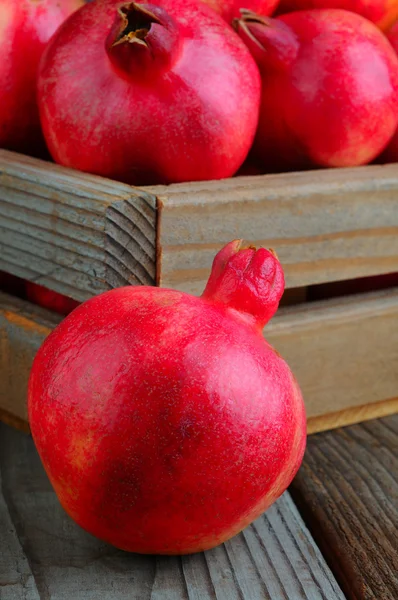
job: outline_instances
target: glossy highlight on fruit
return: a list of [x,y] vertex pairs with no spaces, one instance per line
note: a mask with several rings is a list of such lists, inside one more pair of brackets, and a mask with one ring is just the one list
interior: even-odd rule
[[319,167],[345,167],[362,165],[371,161],[385,148],[397,127],[398,119],[398,59],[384,35],[371,23],[359,15],[347,11],[330,9],[294,12],[275,19],[269,19],[244,11],[241,19],[234,22],[235,27],[248,46],[260,69],[262,76],[262,100],[259,123],[252,154],[254,159],[268,172]]
[[257,67],[245,46],[223,19],[207,6],[193,0],[155,0],[150,4],[105,0],[85,5],[63,26],[49,43],[42,61],[38,83],[38,93],[42,126],[50,152],[57,162],[70,167],[134,184],[164,183],[216,179],[233,175],[244,161],[252,143],[257,125],[260,99],[260,80]]
[[41,129],[36,99],[36,79],[38,65],[46,43],[61,23],[74,11],[83,5],[82,0],[0,0],[0,49],[1,53],[0,70],[0,148],[36,155],[42,155],[46,152]]
[[152,287],[123,287],[107,292],[82,303],[49,335],[35,357],[29,383],[29,421],[35,444],[62,506],[81,527],[119,548],[133,552],[161,554],[187,554],[211,548],[232,537],[267,509],[286,489],[302,462],[306,439],[306,418],[300,389],[287,364],[263,338],[262,327],[275,313],[284,288],[283,270],[273,251],[242,247],[239,239],[228,244],[216,255],[208,282],[201,298],[175,290]]

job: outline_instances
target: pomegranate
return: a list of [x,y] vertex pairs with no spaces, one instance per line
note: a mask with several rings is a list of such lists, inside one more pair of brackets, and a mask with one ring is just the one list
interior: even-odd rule
[[48,45],[42,61],[38,83],[40,109],[42,125],[51,154],[56,161],[67,166],[135,184],[164,183],[227,177],[233,175],[243,162],[250,148],[257,127],[260,98],[260,79],[257,67],[245,46],[228,25],[208,7],[193,0],[153,0],[153,4],[123,3],[105,0],[86,5],[61,27]]
[[0,67],[0,147],[29,154],[42,155],[45,148],[44,141],[41,133],[39,115],[36,100],[36,83],[37,67],[46,43],[57,28],[71,13],[82,5],[82,0],[7,0],[0,0],[0,48],[2,57]]
[[[385,150],[382,154],[378,161],[379,162],[398,162],[398,128],[393,137]],[[387,34],[387,37],[394,49],[397,55],[398,53],[398,23],[397,21]]]
[[53,311],[63,315],[67,315],[79,305],[80,303],[71,298],[60,294],[43,286],[27,281],[26,284],[26,295],[28,300],[42,307]]
[[388,29],[398,16],[398,0],[281,0],[278,6],[277,14],[281,14],[300,10],[319,9],[344,9],[361,15],[376,24],[380,29],[384,30]]
[[290,169],[303,169],[317,166],[330,167],[345,167],[366,164],[375,158],[389,142],[398,124],[398,59],[384,35],[371,23],[359,15],[338,9],[294,12],[274,20],[243,11],[241,19],[234,22],[236,29],[252,51],[262,74],[262,102],[258,129],[252,153],[268,172]]
[[273,14],[280,0],[245,0],[247,1],[239,0],[201,0],[222,16],[224,20],[230,24],[234,18],[239,17],[242,6],[251,11],[267,16]]
[[398,21],[397,21],[386,34],[388,39],[393,47],[396,53],[398,54]]
[[207,286],[200,298],[179,291],[152,287],[120,287],[84,302],[49,335],[35,357],[29,383],[29,419],[34,440],[49,477],[63,507],[78,524],[96,536],[124,550],[143,553],[186,554],[214,547],[237,533],[270,506],[288,486],[302,461],[306,437],[306,422],[301,392],[287,364],[262,337],[262,328],[275,312],[284,287],[283,270],[274,254],[264,249],[240,248],[240,240],[227,244],[216,256]]

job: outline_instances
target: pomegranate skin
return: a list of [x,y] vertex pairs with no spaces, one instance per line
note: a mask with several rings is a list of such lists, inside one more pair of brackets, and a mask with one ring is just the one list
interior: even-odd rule
[[83,5],[81,0],[64,0],[60,2],[56,0],[0,0],[0,46],[1,50],[0,77],[0,147],[15,151],[42,156],[45,152],[45,146],[40,126],[40,122],[36,99],[36,79],[38,64],[48,40],[60,24],[74,11]]
[[117,288],[83,303],[50,334],[36,356],[29,381],[29,418],[33,437],[46,470],[62,506],[81,527],[121,549],[140,553],[187,554],[211,548],[232,537],[259,515],[286,489],[302,461],[306,437],[306,419],[300,390],[286,363],[261,336],[262,325],[276,310],[283,287],[283,276],[275,258],[265,250],[239,250],[239,243],[233,241],[216,258],[209,283],[201,299],[173,290],[148,287]]
[[[390,142],[385,150],[379,158],[378,162],[394,163],[398,161],[398,128],[395,133]],[[387,34],[387,38],[391,44],[397,55],[398,53],[398,22],[394,24],[394,25]]]
[[242,0],[201,0],[222,16],[225,21],[230,24],[234,18],[240,18],[240,10],[244,4],[245,9],[252,11],[265,16],[269,16],[273,14],[278,5],[279,0],[245,0],[243,3]]
[[79,303],[73,299],[58,293],[43,286],[30,282],[26,282],[25,286],[26,290],[26,296],[29,301],[49,310],[56,312],[62,315],[67,315],[79,305]]
[[[55,161],[64,165],[137,185],[215,179],[233,175],[244,161],[252,143],[257,125],[260,99],[260,79],[257,67],[245,46],[221,17],[204,4],[190,0],[155,0],[150,4],[123,3],[105,0],[86,5],[71,18],[65,27],[61,27],[48,45],[42,61],[38,83],[41,122],[48,146]],[[130,11],[153,13],[152,21],[147,23],[144,45],[137,34],[134,38],[142,43],[131,43],[131,35],[125,35],[123,44],[117,41],[121,6]]]
[[387,30],[398,17],[398,0],[300,0],[281,0],[278,6],[277,14],[282,14],[300,10],[321,9],[342,9],[359,14],[374,23],[382,30]]
[[261,18],[249,13],[235,24],[240,35],[246,41],[262,72],[262,100],[259,123],[252,154],[268,172],[318,167],[351,167],[369,163],[385,148],[397,127],[398,119],[398,59],[384,35],[371,23],[359,15],[338,9],[299,11],[274,19]]

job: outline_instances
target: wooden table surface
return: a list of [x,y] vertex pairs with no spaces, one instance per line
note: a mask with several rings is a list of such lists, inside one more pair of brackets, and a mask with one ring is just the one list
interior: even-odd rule
[[62,510],[42,468],[30,436],[0,424],[0,600],[304,600],[398,600],[398,414],[394,416],[311,436],[303,465],[291,488],[261,518],[226,544],[205,553],[182,557],[153,557],[128,554],[102,543],[79,528]]

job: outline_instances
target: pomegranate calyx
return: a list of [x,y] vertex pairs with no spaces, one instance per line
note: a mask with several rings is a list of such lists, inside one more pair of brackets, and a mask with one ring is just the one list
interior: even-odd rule
[[253,246],[242,247],[242,240],[238,239],[231,242],[219,251],[214,260],[210,276],[202,297],[218,304],[225,304],[230,308],[252,317],[256,326],[262,329],[275,313],[284,290],[284,277],[282,268],[274,250],[268,250],[264,248],[257,249]]
[[286,69],[294,62],[297,56],[299,48],[299,42],[295,34],[286,24],[279,20],[259,15],[251,11],[244,9],[240,9],[241,17],[233,21],[233,28],[246,44],[261,71],[263,68],[267,70],[271,68],[280,69]]
[[141,5],[132,2],[118,8],[118,14],[121,18],[119,31],[114,42],[112,43],[112,47],[125,43],[137,43],[144,46],[148,46],[145,40],[151,28],[153,23],[161,25],[160,19],[152,12]]
[[133,2],[122,5],[115,12],[115,20],[105,42],[106,51],[110,60],[118,74],[128,80],[137,79],[150,81],[170,70],[180,56],[182,45],[182,41],[178,24],[162,7],[150,4],[139,4]]

